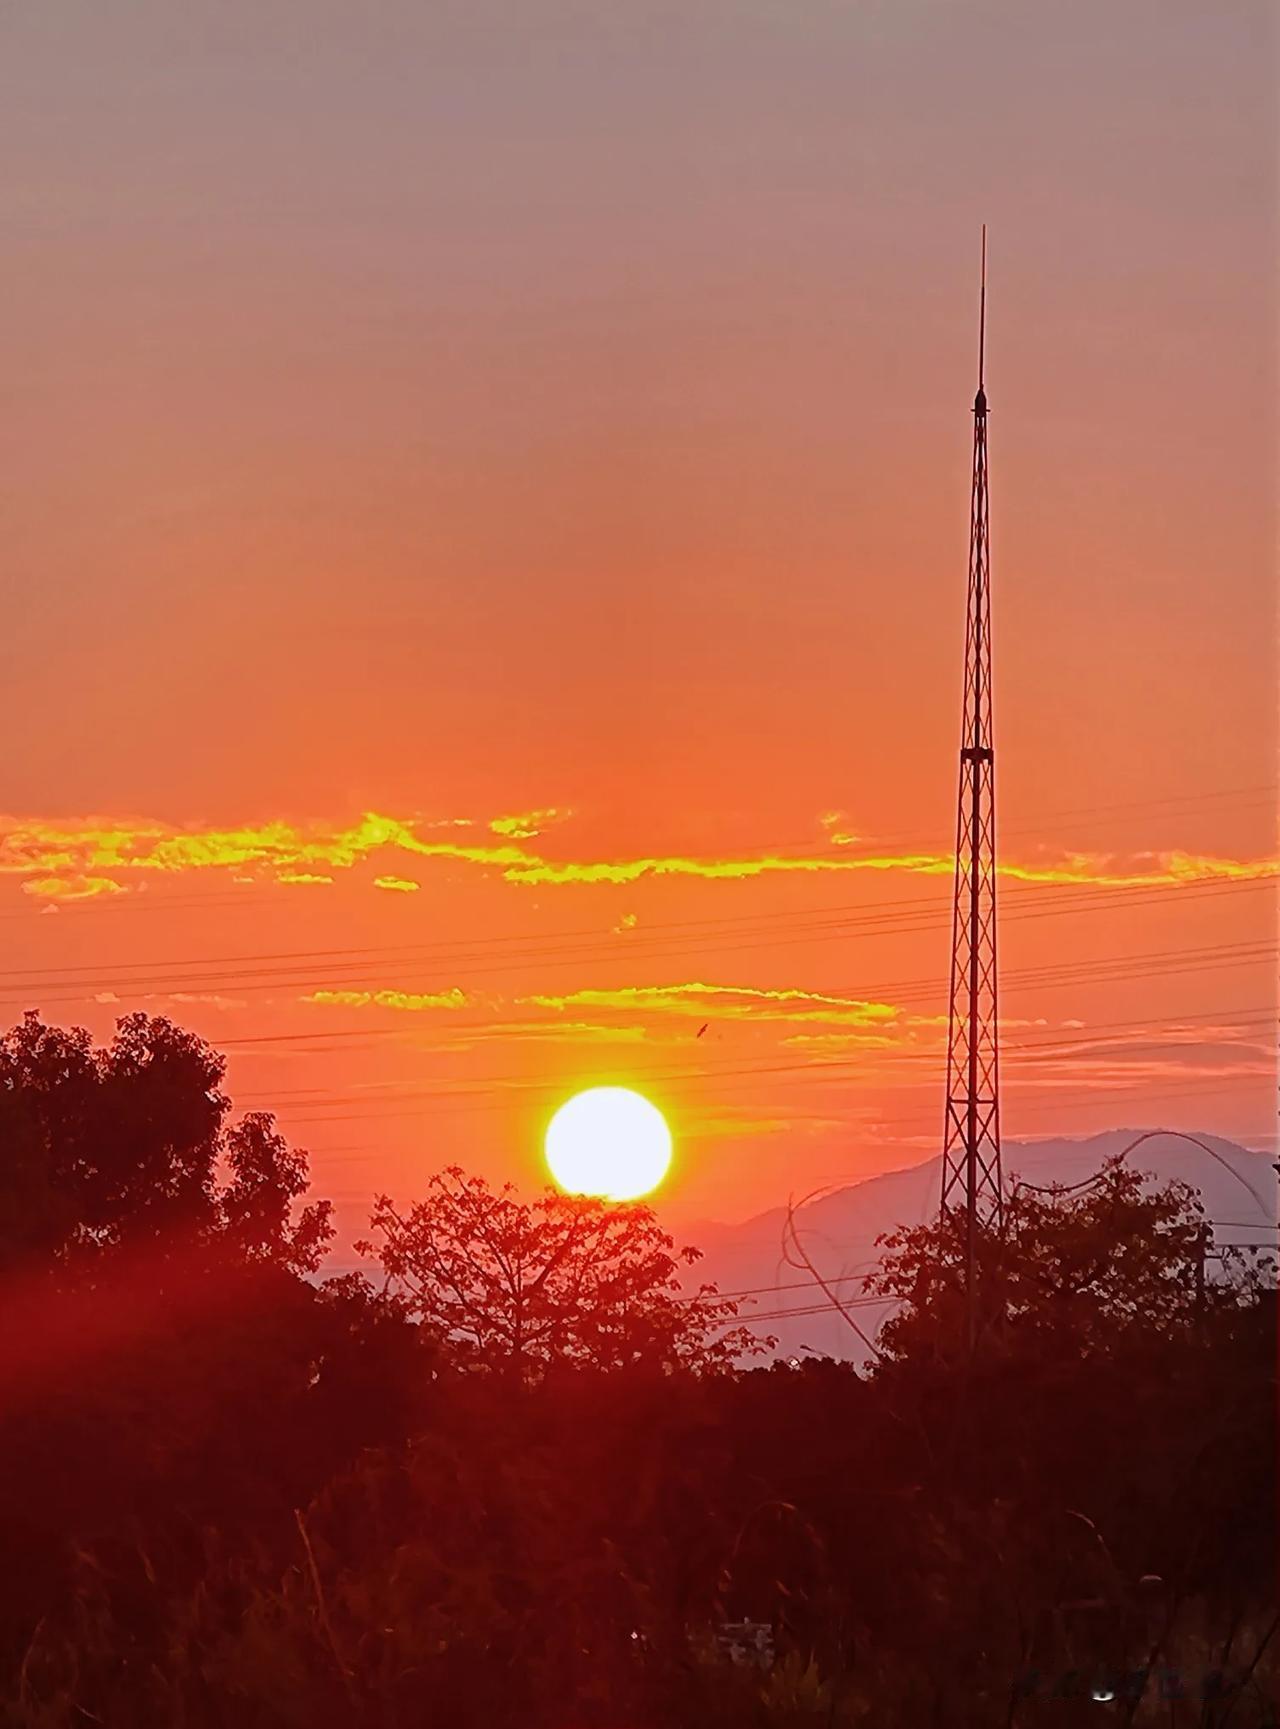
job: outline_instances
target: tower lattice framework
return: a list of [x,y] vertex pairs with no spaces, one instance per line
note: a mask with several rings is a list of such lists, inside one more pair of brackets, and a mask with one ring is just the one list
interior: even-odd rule
[[964,1211],[969,1223],[969,1284],[973,1284],[972,1234],[978,1223],[1000,1217],[1001,1186],[994,769],[994,740],[992,718],[987,439],[987,401],[984,385],[986,262],[986,236],[983,228],[978,383],[975,399],[963,717],[960,761],[949,1016],[946,1110],[943,1146],[941,1198],[942,1213]]

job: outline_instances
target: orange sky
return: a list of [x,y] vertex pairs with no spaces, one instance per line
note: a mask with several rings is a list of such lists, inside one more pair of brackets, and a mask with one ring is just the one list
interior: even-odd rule
[[804,1188],[936,1151],[941,1099],[979,221],[991,224],[989,385],[1007,1134],[1168,1123],[1269,1145],[1275,1126],[1275,15],[1267,4],[767,4],[337,3],[102,7],[58,0],[0,24],[5,397],[0,474],[5,576],[0,884],[10,1017],[30,1005],[103,1032],[130,1006],[173,1014],[230,1050],[237,1102],[278,1108],[353,1230],[374,1188],[404,1193],[446,1159],[529,1181],[547,1109],[574,1084],[628,1080],[668,1108],[679,1139],[671,1217],[739,1216]]

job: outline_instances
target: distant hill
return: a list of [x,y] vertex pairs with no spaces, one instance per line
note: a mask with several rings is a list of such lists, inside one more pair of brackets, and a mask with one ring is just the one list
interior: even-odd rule
[[[688,1235],[704,1252],[695,1276],[715,1282],[723,1292],[755,1291],[754,1307],[745,1307],[742,1318],[777,1336],[779,1356],[815,1354],[865,1360],[869,1352],[804,1271],[788,1266],[781,1250],[787,1209],[781,1206],[735,1225],[704,1225]],[[840,1296],[863,1302],[861,1275],[877,1257],[876,1237],[900,1224],[917,1224],[931,1217],[939,1206],[940,1158],[866,1179],[817,1199],[796,1214],[805,1248],[825,1280],[841,1280]],[[1137,1168],[1153,1173],[1158,1184],[1180,1178],[1198,1190],[1218,1240],[1275,1244],[1277,1180],[1270,1156],[1212,1135],[1196,1133],[1211,1153],[1167,1132],[1144,1141],[1132,1156]],[[1117,1129],[1083,1139],[1055,1139],[1006,1143],[1002,1152],[1006,1181],[1017,1174],[1039,1184],[1079,1182],[1145,1131]],[[852,1309],[860,1327],[872,1338],[887,1311],[882,1304]],[[788,1317],[779,1311],[808,1309],[820,1305],[816,1312]]]

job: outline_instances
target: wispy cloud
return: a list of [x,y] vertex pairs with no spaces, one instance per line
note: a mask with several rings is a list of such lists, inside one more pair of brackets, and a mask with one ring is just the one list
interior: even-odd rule
[[[797,1049],[806,1053],[838,1055],[843,1052],[881,1048],[891,1045],[897,1049],[911,1034],[911,1026],[899,1020],[891,1024],[871,1023],[843,1031],[807,1032],[788,1035],[779,1041],[780,1047]],[[934,1040],[932,1045],[938,1049],[938,1041]],[[945,1052],[945,1040],[940,1047]]]
[[1176,1053],[1162,1054],[1153,1042],[1124,1052],[1117,1050],[1070,1053],[1006,1067],[1002,1083],[1017,1088],[1077,1091],[1083,1087],[1098,1091],[1201,1080],[1233,1080],[1250,1077],[1274,1078],[1274,1062],[1269,1052],[1256,1045],[1214,1055],[1212,1046],[1204,1048],[1194,1057],[1186,1046],[1179,1047]]
[[[247,1000],[226,996],[218,993],[191,991],[174,991],[169,993],[147,992],[136,995],[130,993],[129,1002],[159,1002],[171,1005],[214,1007],[223,1010],[245,1009],[248,1005]],[[119,994],[112,990],[103,990],[95,993],[90,1000],[99,1005],[106,1006],[120,1004],[123,1000]]]
[[243,1009],[249,1006],[244,999],[230,997],[218,993],[173,991],[164,999],[174,1004],[207,1006],[225,1010]]
[[[949,877],[954,867],[950,854],[859,850],[853,836],[832,830],[825,843],[836,851],[725,856],[658,854],[618,858],[551,859],[523,844],[564,813],[546,810],[490,820],[491,841],[445,838],[444,831],[471,819],[427,820],[368,813],[350,826],[280,821],[229,828],[178,827],[155,822],[89,818],[76,821],[0,818],[0,872],[27,877],[29,892],[47,899],[69,899],[121,892],[120,873],[252,872],[290,883],[316,883],[375,860],[400,858],[462,864],[526,886],[630,885],[645,879],[745,880],[767,876],[870,873]],[[1171,851],[1127,855],[1074,853],[1028,861],[1008,859],[999,867],[1002,878],[1031,884],[1136,888],[1280,875],[1280,860],[1234,859]],[[374,879],[382,888],[411,879],[390,874]]]
[[431,831],[435,825],[369,813],[347,827],[318,823],[298,825],[284,821],[232,828],[177,827],[149,821],[128,822],[91,818],[55,824],[33,819],[0,818],[0,873],[64,878],[99,870],[178,874],[208,870],[244,871],[252,867],[297,879],[337,869],[348,870],[378,855],[398,853],[420,858],[452,860],[503,871],[540,862],[518,846],[424,838],[417,830]]
[[[514,863],[503,869],[508,881],[542,885],[577,884],[631,884],[647,877],[683,876],[716,880],[740,880],[775,874],[812,874],[872,872],[950,877],[955,861],[950,854],[894,853],[843,856],[766,854],[723,859],[680,856],[658,856],[609,861],[545,861]],[[1235,860],[1176,852],[1138,854],[1132,860],[1118,861],[1114,855],[1071,854],[1056,862],[1034,863],[1004,862],[999,868],[1000,877],[1026,883],[1061,886],[1143,887],[1174,886],[1221,878],[1245,878],[1280,875],[1280,860]]]
[[372,1005],[395,1010],[417,1012],[432,1010],[456,1010],[466,1007],[470,1000],[460,988],[454,987],[446,991],[435,993],[409,993],[386,989],[371,991],[347,990],[319,990],[301,997],[303,1002],[325,1006],[362,1008]]
[[415,880],[391,876],[380,876],[375,879],[374,886],[379,889],[388,891],[404,893],[414,893],[420,891],[421,884]]
[[848,1128],[848,1117],[829,1117],[801,1112],[789,1112],[784,1115],[762,1116],[755,1107],[733,1108],[724,1106],[717,1115],[699,1119],[696,1126],[686,1132],[686,1138],[692,1141],[729,1139],[744,1140],[772,1135],[813,1134]]
[[30,878],[21,885],[26,894],[48,901],[89,899],[101,896],[113,896],[128,892],[125,886],[110,878],[75,873],[65,876],[46,876]]
[[857,844],[861,837],[851,829],[848,818],[843,811],[827,811],[820,816],[819,822],[831,844],[844,847]]
[[718,1019],[881,1026],[894,1020],[898,1011],[890,1005],[802,990],[719,985],[695,981],[668,985],[603,989],[587,988],[560,995],[535,995],[520,999],[522,1005],[560,1011],[580,1007],[696,1016],[707,1020]]
[[616,1045],[657,1044],[666,1042],[654,1038],[650,1030],[641,1025],[623,1024],[608,1025],[582,1021],[556,1020],[499,1021],[470,1029],[450,1041],[449,1049],[465,1049],[488,1043],[517,1044],[534,1043],[581,1045],[601,1044]]
[[551,807],[491,819],[488,826],[494,834],[513,839],[529,839],[537,837],[548,827],[567,820],[572,812]]

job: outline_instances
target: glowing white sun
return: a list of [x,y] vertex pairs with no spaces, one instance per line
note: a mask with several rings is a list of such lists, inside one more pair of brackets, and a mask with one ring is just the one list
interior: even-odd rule
[[545,1157],[555,1181],[564,1190],[618,1201],[638,1198],[654,1189],[668,1172],[672,1154],[672,1136],[662,1113],[642,1095],[623,1087],[595,1087],[573,1096],[554,1113],[545,1134]]

